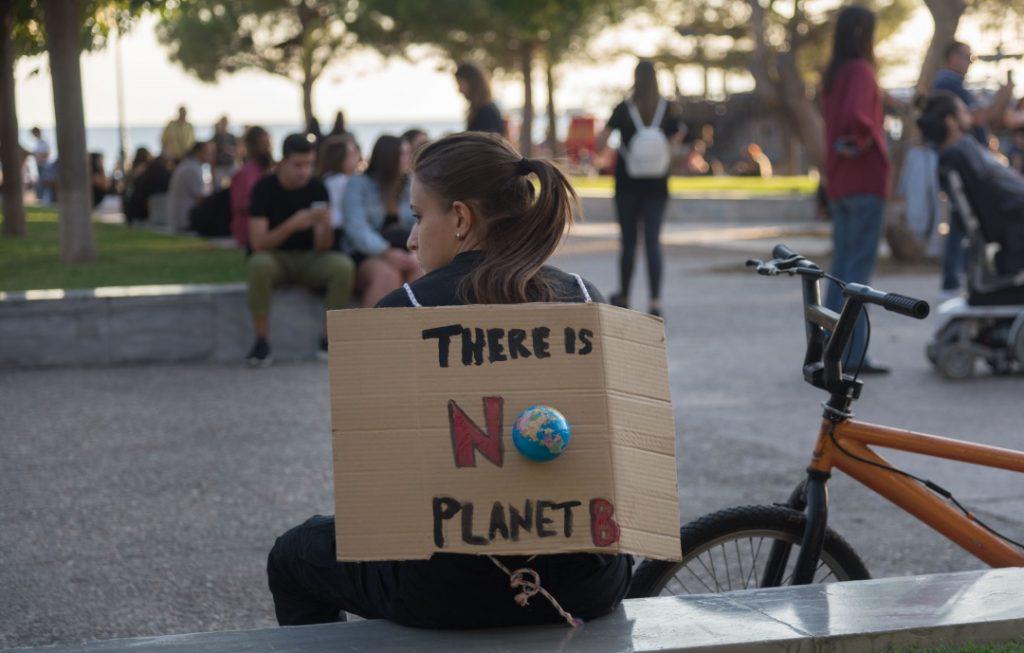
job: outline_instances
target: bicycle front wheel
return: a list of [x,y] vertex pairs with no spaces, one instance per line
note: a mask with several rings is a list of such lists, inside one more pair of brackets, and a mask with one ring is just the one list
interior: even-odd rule
[[[775,543],[784,543],[790,551],[781,577],[783,586],[789,584],[798,555],[806,521],[803,513],[780,506],[744,506],[715,512],[683,526],[680,530],[682,561],[644,560],[635,571],[629,594],[630,598],[712,593],[761,587],[769,554]],[[868,579],[870,575],[858,555],[843,538],[828,528],[813,583],[821,583]]]

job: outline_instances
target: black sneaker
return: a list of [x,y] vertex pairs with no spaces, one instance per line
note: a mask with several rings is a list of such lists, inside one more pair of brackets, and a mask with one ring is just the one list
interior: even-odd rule
[[272,362],[272,358],[268,341],[262,338],[258,338],[252,348],[246,359],[249,366],[254,367],[268,367]]
[[878,363],[868,358],[861,366],[852,368],[854,372],[858,372],[863,375],[887,375],[891,373],[891,368],[886,365]]
[[612,305],[623,308],[629,308],[629,303],[628,298],[622,292],[618,292],[610,296],[609,301]]
[[316,355],[319,360],[328,361],[328,341],[326,337],[321,337],[319,347]]

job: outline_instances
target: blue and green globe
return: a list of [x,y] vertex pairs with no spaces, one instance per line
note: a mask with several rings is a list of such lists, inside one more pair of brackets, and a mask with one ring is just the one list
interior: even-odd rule
[[552,407],[540,405],[533,405],[522,411],[514,422],[512,433],[512,439],[519,452],[529,459],[542,462],[550,461],[559,456],[569,446],[571,435],[569,423],[561,413]]

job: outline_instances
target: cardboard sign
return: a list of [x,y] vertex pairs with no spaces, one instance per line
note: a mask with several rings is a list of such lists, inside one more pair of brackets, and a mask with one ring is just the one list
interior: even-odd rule
[[[483,554],[543,554],[580,551],[635,554],[662,559],[680,559],[674,425],[661,320],[603,304],[528,304],[396,309],[344,310],[328,312],[329,350],[338,559],[347,561],[424,559],[436,552]],[[569,447],[554,460],[539,463],[523,456],[512,442],[513,423],[523,410],[534,405],[550,406],[564,415],[572,429]]]

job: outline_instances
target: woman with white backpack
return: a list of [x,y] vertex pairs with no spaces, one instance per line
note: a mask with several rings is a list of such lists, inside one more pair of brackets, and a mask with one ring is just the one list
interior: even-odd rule
[[628,98],[616,106],[597,140],[597,152],[604,152],[611,132],[619,131],[620,144],[615,165],[615,202],[617,217],[621,230],[620,273],[620,290],[610,297],[611,304],[629,307],[629,293],[634,266],[639,226],[643,224],[650,296],[649,313],[661,316],[662,254],[660,240],[661,226],[668,200],[668,181],[672,146],[681,143],[685,133],[685,127],[679,123],[672,105],[660,95],[654,63],[642,59],[636,66],[633,91]]

